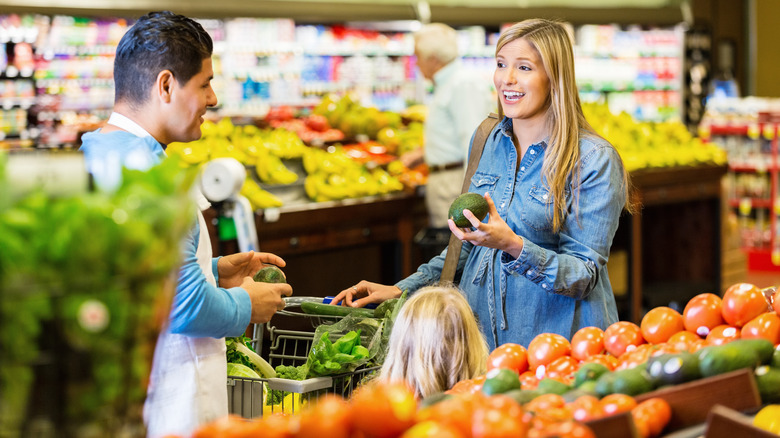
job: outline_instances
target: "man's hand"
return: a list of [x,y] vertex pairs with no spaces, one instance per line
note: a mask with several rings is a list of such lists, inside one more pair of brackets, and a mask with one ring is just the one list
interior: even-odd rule
[[272,264],[281,268],[286,265],[285,261],[281,258],[273,254],[259,252],[249,251],[221,257],[218,262],[217,267],[219,278],[219,286],[225,288],[242,286],[245,277],[253,277],[255,273],[267,264]]
[[276,312],[283,309],[285,305],[283,297],[292,295],[292,288],[289,284],[283,283],[268,283],[256,282],[250,277],[244,277],[243,282],[239,285],[248,292],[252,303],[251,323],[264,323],[269,321]]
[[353,307],[363,307],[370,303],[379,303],[392,298],[397,298],[401,296],[402,292],[397,286],[388,286],[370,282],[363,280],[356,285],[341,291],[330,303],[337,306],[343,300],[342,305]]

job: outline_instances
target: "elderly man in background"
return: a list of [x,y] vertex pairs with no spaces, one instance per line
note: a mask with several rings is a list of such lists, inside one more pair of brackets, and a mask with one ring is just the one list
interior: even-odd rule
[[425,193],[426,208],[429,216],[429,227],[447,229],[447,214],[451,203],[459,194],[465,172],[465,164],[472,135],[479,124],[495,107],[490,80],[464,67],[459,59],[457,34],[454,29],[444,24],[435,23],[426,25],[414,34],[416,63],[421,74],[433,83],[434,91],[431,99],[428,103],[428,115],[425,122],[424,135],[424,147],[403,155],[400,160],[408,167],[413,167],[425,161],[430,171]]

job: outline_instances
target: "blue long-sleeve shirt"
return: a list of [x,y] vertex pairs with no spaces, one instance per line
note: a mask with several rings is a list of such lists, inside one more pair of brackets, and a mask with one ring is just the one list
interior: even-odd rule
[[[243,288],[237,287],[227,289],[215,286],[209,283],[197,259],[197,251],[201,232],[206,232],[196,223],[185,238],[182,247],[182,264],[179,270],[178,281],[170,315],[168,330],[172,333],[190,336],[218,338],[228,336],[237,336],[243,333],[250,322],[251,312],[251,303],[249,295]],[[138,169],[147,168],[161,161],[166,156],[163,147],[151,136],[140,137],[125,131],[116,131],[104,134],[99,131],[83,134],[81,150],[84,154],[87,168],[93,175],[98,185],[110,187],[119,181],[122,166]],[[218,285],[217,258],[212,258],[211,269]]]

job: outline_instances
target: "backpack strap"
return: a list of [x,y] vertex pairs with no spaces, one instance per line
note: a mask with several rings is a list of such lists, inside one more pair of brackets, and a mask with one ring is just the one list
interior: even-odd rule
[[[475,134],[471,147],[468,164],[462,187],[461,193],[465,193],[468,189],[472,178],[478,166],[488,137],[498,123],[499,119],[497,114],[491,113],[486,119],[481,122]],[[450,238],[443,268],[440,279],[440,283],[453,282],[455,275],[462,246],[462,241],[453,234]]]

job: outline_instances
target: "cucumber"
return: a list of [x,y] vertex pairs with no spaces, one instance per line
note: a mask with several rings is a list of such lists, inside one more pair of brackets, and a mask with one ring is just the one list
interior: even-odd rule
[[353,315],[359,317],[371,318],[375,315],[373,309],[357,308],[319,303],[305,302],[301,302],[301,309],[304,313],[316,315],[331,316],[342,316]]

